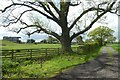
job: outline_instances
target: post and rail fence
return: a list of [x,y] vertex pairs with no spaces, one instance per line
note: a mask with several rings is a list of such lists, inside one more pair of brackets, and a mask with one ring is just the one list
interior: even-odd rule
[[[52,56],[60,55],[63,54],[63,53],[60,48],[41,48],[39,49],[18,49],[4,50],[0,50],[2,53],[2,58],[4,59],[8,58],[14,61],[18,59],[37,59],[38,63],[41,64],[41,69],[42,67],[43,62],[49,59],[51,59]],[[93,50],[94,47],[94,50],[96,46],[93,46],[93,47],[89,45],[86,46],[82,45],[83,46],[76,47],[72,47],[73,51],[79,53],[81,55],[85,55],[86,54],[86,50],[88,54],[89,53]]]
[[58,48],[42,48],[40,49],[16,49],[6,50],[2,50],[2,58],[9,58],[13,59],[22,58],[30,58],[31,59],[35,57],[40,57],[45,56],[46,57],[52,54],[57,55],[60,53],[60,49]]
[[[9,58],[13,59],[26,58],[32,59],[33,58],[43,58],[41,57],[47,58],[48,56],[55,55],[59,55],[63,53],[60,48],[41,48],[39,49],[17,49],[5,50],[1,50],[2,54],[2,58]],[[83,54],[87,51],[87,52],[91,52],[93,50],[91,46],[88,46],[88,47],[81,45],[83,46],[76,47],[72,47],[73,51],[78,53]]]

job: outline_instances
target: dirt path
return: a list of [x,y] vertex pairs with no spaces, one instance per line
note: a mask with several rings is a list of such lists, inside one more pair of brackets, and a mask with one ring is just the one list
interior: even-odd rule
[[119,64],[118,64],[120,61],[118,58],[118,54],[111,48],[113,47],[108,46],[107,47],[103,47],[101,51],[101,55],[94,60],[91,61],[83,64],[82,65],[78,65],[74,67],[71,69],[65,70],[67,71],[62,72],[58,75],[54,77],[54,79],[57,78],[57,80],[59,79],[62,80],[79,80],[79,78],[119,78],[120,76],[119,72],[120,68]]

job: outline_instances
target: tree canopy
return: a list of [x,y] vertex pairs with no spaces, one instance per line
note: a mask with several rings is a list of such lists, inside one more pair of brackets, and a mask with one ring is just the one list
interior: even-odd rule
[[115,41],[116,38],[113,36],[113,32],[115,32],[113,30],[107,27],[104,26],[100,26],[96,28],[90,32],[89,32],[88,36],[89,36],[91,40],[96,41],[102,46],[103,46],[105,42],[111,42]]
[[[29,32],[26,33],[29,37],[31,34],[44,32],[45,33],[53,36],[57,38],[60,42],[62,46],[62,50],[65,52],[72,52],[71,45],[71,41],[75,38],[81,34],[85,33],[87,31],[91,28],[92,28],[93,24],[100,20],[106,13],[115,13],[117,12],[117,8],[116,3],[117,5],[117,0],[106,1],[104,0],[94,0],[90,1],[86,0],[81,0],[76,1],[72,0],[60,0],[59,2],[55,2],[52,0],[45,0],[45,2],[44,2],[40,0],[10,0],[11,2],[11,4],[10,4],[0,11],[2,12],[4,18],[3,23],[5,23],[4,27],[10,26],[16,24],[20,23],[20,26],[15,28],[14,31],[18,33],[23,30],[27,28]],[[26,15],[30,14],[31,12],[33,15],[40,15],[45,16],[43,17],[47,19],[46,20],[42,20],[39,16],[36,17],[38,18],[32,18],[32,22],[26,21],[25,19]],[[46,23],[47,20],[49,20],[57,24],[57,26],[53,26],[47,27],[48,26]],[[57,33],[57,29],[60,29],[61,33]],[[87,24],[86,23],[87,21],[91,23]],[[29,30],[29,28],[32,28],[32,31]],[[77,27],[79,30],[74,29]],[[75,12],[75,9],[77,9],[77,12]],[[43,22],[44,23],[46,24],[44,26]],[[70,14],[70,13],[74,13],[74,14]],[[77,15],[74,15],[75,13]],[[17,15],[16,13],[17,10]],[[53,28],[50,28],[51,27]],[[56,30],[53,30],[54,29]]]

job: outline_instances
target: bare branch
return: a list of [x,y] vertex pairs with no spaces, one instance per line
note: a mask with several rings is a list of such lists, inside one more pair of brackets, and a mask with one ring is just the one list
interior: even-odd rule
[[9,8],[13,6],[19,5],[28,7],[29,8],[30,8],[35,11],[41,14],[49,19],[50,19],[58,23],[59,22],[55,20],[57,19],[55,19],[41,11],[35,8],[34,7],[23,3],[24,4],[20,3],[14,3],[10,5],[5,8],[4,9],[4,10],[0,10],[1,11],[2,11],[2,14],[4,12]]
[[77,33],[72,35],[71,38],[71,40],[78,36],[78,35],[82,34],[90,29],[97,20],[98,22],[98,18],[99,20],[103,15],[107,13],[108,12],[104,12],[98,16],[92,21],[90,25],[83,30]]
[[[18,30],[17,32],[18,34],[21,30],[32,27],[38,27],[35,29],[38,29],[31,33],[33,33],[35,32],[40,33],[42,31],[47,34],[49,34],[55,36],[59,41],[60,37],[57,33],[56,33],[52,31],[49,31],[45,29],[40,25],[35,25],[37,24],[33,25],[29,25],[21,20],[20,21],[21,23],[27,26],[25,27],[23,27]],[[30,34],[29,35],[30,37]]]
[[29,36],[29,38],[32,34],[36,33],[40,33],[41,30],[36,30],[32,32],[28,32],[25,34]]
[[11,0],[12,3],[15,3],[13,2],[15,1]]
[[106,7],[108,8],[104,9],[99,7],[101,5],[107,4],[107,2],[105,2],[98,4],[98,7],[97,8],[93,7],[86,10],[81,13],[83,14],[79,14],[81,15],[77,17],[69,28],[69,30],[71,30],[80,18],[86,14],[87,13],[91,11],[97,11],[97,17],[99,15],[98,12],[106,12],[104,11],[110,12],[113,6],[116,2],[113,2]]
[[59,25],[59,20],[58,19],[53,13],[51,10],[49,5],[48,4],[44,4],[44,2],[39,2],[39,4],[41,4],[43,9],[50,15],[53,17],[54,21],[58,23]]
[[[9,24],[3,26],[5,27],[10,26],[10,25],[18,22],[19,20],[20,22],[21,17],[27,12],[32,11],[34,10],[27,10],[23,12],[22,12],[18,18],[14,16],[12,16],[16,19],[9,20],[14,22],[9,22]],[[15,20],[16,20],[16,21],[15,22]]]
[[[82,15],[83,16],[87,13],[91,11],[98,10],[98,8],[93,7],[91,8],[90,8],[84,11],[80,14],[81,15],[77,17],[69,28],[70,31],[81,17],[82,19]],[[105,11],[104,9],[100,9],[100,10]]]
[[17,31],[15,32],[18,33],[22,30],[28,28],[27,26],[22,28],[21,28]]
[[42,7],[39,3],[39,2],[34,1],[36,2],[25,1],[23,2],[30,5],[39,6],[37,7]]
[[59,15],[60,15],[60,11],[59,10],[54,4],[51,0],[50,2],[48,2],[55,10],[58,14]]

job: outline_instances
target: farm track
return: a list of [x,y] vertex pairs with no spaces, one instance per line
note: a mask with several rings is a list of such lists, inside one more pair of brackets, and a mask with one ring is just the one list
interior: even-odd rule
[[102,48],[100,56],[99,56],[95,59],[89,62],[75,66],[71,68],[64,71],[63,71],[56,76],[50,79],[55,80],[83,80],[81,79],[86,80],[86,79],[89,80],[94,80],[102,78],[101,80],[103,80],[104,77],[105,79],[106,80],[113,80],[113,79],[117,80],[119,78],[120,80],[120,72],[119,74],[120,68],[120,64],[119,66],[120,60],[119,61],[120,54],[119,56],[117,52],[116,54],[116,51],[111,48],[113,47],[107,46]]

